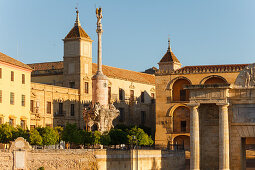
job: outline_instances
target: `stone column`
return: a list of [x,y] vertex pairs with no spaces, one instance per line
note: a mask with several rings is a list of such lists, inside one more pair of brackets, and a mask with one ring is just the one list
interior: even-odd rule
[[199,115],[198,110],[199,104],[195,103],[193,104],[188,104],[188,105],[190,108],[190,170],[200,170],[200,148],[199,131]]
[[229,131],[228,114],[228,104],[226,103],[222,104],[217,104],[219,107],[219,169],[222,170],[230,170],[229,157]]

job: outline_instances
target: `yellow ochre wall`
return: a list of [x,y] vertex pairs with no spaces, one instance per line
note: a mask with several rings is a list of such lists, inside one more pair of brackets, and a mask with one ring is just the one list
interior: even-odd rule
[[[2,78],[0,78],[0,90],[2,90],[2,103],[0,103],[0,117],[2,117],[3,123],[9,122],[10,118],[14,119],[14,126],[16,125],[20,125],[20,120],[25,120],[26,127],[30,128],[30,115],[29,111],[30,107],[30,94],[31,70],[22,68],[14,65],[9,64],[2,62],[0,62],[0,68],[2,68]],[[14,92],[14,105],[10,104],[10,92]],[[21,102],[22,100],[22,95],[25,95],[25,106],[22,106]],[[14,71],[14,81],[11,81],[11,71]],[[26,75],[25,76],[25,84],[22,84],[22,74]]]

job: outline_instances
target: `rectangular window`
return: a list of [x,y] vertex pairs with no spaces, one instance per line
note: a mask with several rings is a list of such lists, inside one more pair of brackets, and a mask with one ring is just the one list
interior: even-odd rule
[[25,84],[25,74],[22,74],[22,84]]
[[14,93],[12,92],[10,92],[10,104],[14,105]]
[[87,82],[85,82],[85,93],[89,93],[89,83]]
[[0,80],[2,77],[2,68],[0,68]]
[[73,116],[75,115],[75,104],[71,104],[70,111],[70,115]]
[[11,119],[9,119],[9,124],[10,126],[14,126],[14,119],[9,118]]
[[14,81],[14,73],[15,72],[11,71],[11,81]]
[[141,111],[141,123],[142,125],[145,124],[146,120],[146,112],[145,111]]
[[119,89],[119,100],[124,100],[125,94],[124,95],[124,90],[120,88]]
[[51,114],[51,102],[47,102],[47,113],[50,114]]
[[180,90],[180,101],[186,101],[186,90]]
[[71,88],[75,88],[75,82],[69,82],[69,87]]
[[130,90],[130,102],[133,102],[134,100],[134,90]]
[[21,103],[22,106],[25,106],[25,95],[22,95],[21,98],[22,98]]
[[186,132],[186,121],[181,121],[181,132]]
[[125,112],[124,108],[119,108],[120,114],[119,118],[119,122],[124,122],[125,120]]
[[26,125],[25,120],[21,120],[20,123],[21,128],[24,129],[25,129]]
[[34,101],[32,100],[30,100],[30,110],[33,114],[34,110]]
[[0,103],[2,103],[2,90],[0,90]]
[[145,102],[144,93],[145,92],[141,92],[141,103],[144,103]]
[[110,105],[111,99],[111,87],[108,87],[108,102]]
[[59,103],[59,114],[62,115],[63,113],[63,103]]

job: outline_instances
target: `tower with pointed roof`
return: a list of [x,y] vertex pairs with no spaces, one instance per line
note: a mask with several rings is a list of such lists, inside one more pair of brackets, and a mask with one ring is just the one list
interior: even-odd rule
[[180,62],[174,54],[171,49],[170,42],[170,38],[168,38],[168,48],[166,53],[162,58],[158,64],[159,66],[159,70],[162,71],[166,71],[171,72],[176,70],[180,68],[181,68],[181,64]]
[[79,18],[79,12],[80,11],[76,10],[76,20],[74,26],[66,36],[63,41],[64,41],[64,67],[63,76],[64,74],[63,82],[65,87],[79,89],[80,97],[81,97],[81,101],[91,101],[92,97],[92,83],[91,79],[92,75],[92,41],[88,34],[87,34],[81,26]]

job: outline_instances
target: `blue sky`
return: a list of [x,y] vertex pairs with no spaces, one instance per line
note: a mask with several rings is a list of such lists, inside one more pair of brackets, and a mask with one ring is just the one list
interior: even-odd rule
[[63,39],[73,26],[75,19],[75,8],[77,4],[80,12],[80,20],[83,28],[93,40],[93,62],[96,62],[97,37],[96,32],[96,22],[95,7],[103,7],[103,17],[102,21],[104,33],[103,34],[103,64],[138,71],[142,71],[157,64],[166,51],[168,35],[170,35],[172,50],[183,65],[201,65],[251,63],[255,62],[255,0],[161,0],[157,1],[147,0],[129,0],[127,1],[113,0],[8,0],[0,0],[0,51],[25,63],[30,63],[56,61],[62,60],[63,54]]

